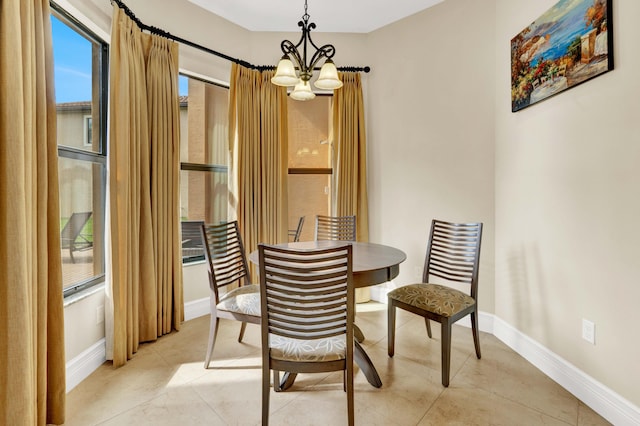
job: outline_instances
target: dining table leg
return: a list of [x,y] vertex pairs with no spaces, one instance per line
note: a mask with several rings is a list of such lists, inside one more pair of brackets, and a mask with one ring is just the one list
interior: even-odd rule
[[[354,343],[354,357],[355,361],[371,385],[377,388],[382,387],[382,382],[373,363],[357,340]],[[296,379],[297,373],[285,372],[284,371],[282,379],[280,382],[280,391],[286,390],[292,386]]]
[[284,371],[282,379],[280,382],[280,391],[282,391],[286,390],[292,386],[297,376],[297,373],[285,372]]
[[355,343],[354,358],[357,364],[366,377],[368,382],[374,387],[379,388],[382,386],[382,382],[373,363],[360,344],[356,339]]
[[361,329],[355,324],[353,324],[353,328],[354,336],[355,340],[359,343],[362,343],[365,339],[364,335]]

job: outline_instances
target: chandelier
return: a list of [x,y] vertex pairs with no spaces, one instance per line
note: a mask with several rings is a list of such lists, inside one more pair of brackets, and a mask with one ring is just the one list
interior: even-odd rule
[[[305,0],[305,12],[298,24],[302,29],[302,36],[295,46],[290,40],[281,41],[281,48],[283,55],[277,66],[276,72],[271,82],[279,86],[294,86],[294,91],[289,95],[296,100],[309,100],[315,97],[309,82],[313,74],[315,66],[324,58],[326,59],[314,84],[318,88],[324,90],[333,90],[342,87],[343,83],[338,77],[337,69],[331,58],[335,55],[335,47],[329,43],[319,47],[312,41],[310,31],[316,27],[315,23],[309,23],[310,16],[307,12],[307,0]],[[307,65],[308,42],[316,49]],[[302,55],[298,49],[302,45]]]

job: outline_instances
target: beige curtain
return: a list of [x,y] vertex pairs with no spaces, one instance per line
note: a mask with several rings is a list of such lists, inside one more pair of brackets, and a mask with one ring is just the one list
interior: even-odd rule
[[60,237],[60,226],[55,102],[49,0],[1,0],[0,5],[0,233],[0,346],[0,425],[26,425],[63,424],[65,410],[65,374],[64,329]]
[[111,313],[108,318],[107,341],[107,356],[117,366],[123,365],[136,352],[140,342],[152,341],[174,329],[178,330],[183,319],[182,274],[179,228],[179,153],[178,44],[161,37],[143,34],[133,21],[114,4],[112,31],[110,72],[109,211],[111,230],[111,264],[107,296]]
[[332,214],[340,216],[349,215],[356,215],[357,225],[357,241],[367,242],[369,238],[367,180],[367,168],[366,139],[364,115],[364,106],[362,90],[361,77],[359,73],[345,72],[338,74],[344,85],[341,89],[334,91],[333,104],[333,141],[334,147],[333,156],[333,210]]
[[[288,188],[287,184],[288,164],[287,102],[286,89],[272,84],[270,80],[274,72],[252,70],[233,63],[231,74],[229,112],[229,145],[232,166],[229,177],[231,218],[237,218],[247,254],[257,248],[258,243],[278,243],[287,241],[288,223]],[[251,265],[253,277],[257,278],[255,267]]]

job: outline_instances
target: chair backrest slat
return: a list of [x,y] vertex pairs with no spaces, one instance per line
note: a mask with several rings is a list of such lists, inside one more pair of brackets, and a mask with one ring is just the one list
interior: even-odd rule
[[218,297],[217,289],[221,287],[238,282],[242,285],[250,282],[250,277],[247,265],[246,256],[238,228],[237,220],[226,223],[217,225],[203,224],[201,229],[202,235],[202,239],[205,243],[205,255],[209,268],[210,284],[216,295],[216,300]]
[[315,241],[325,240],[346,241],[356,241],[356,216],[329,216],[317,215],[316,218]]
[[423,280],[427,283],[432,276],[455,282],[468,283],[471,287],[470,292],[472,297],[476,298],[478,271],[482,230],[482,223],[455,223],[433,220],[427,250]]
[[263,312],[263,323],[268,333],[296,339],[320,339],[345,334],[353,321],[352,247],[348,245],[323,249],[307,250],[293,250],[259,244],[261,292],[261,300]]

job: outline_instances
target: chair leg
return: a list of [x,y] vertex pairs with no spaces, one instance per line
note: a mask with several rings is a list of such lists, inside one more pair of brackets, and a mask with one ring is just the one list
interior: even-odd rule
[[345,369],[343,376],[343,391],[346,392],[347,392],[347,372]]
[[388,314],[388,356],[393,358],[395,349],[395,329],[396,311],[396,307],[393,301],[390,298],[388,301],[388,310],[387,308]]
[[444,387],[449,387],[450,365],[451,343],[451,324],[444,320],[441,324],[441,350],[442,372],[442,383]]
[[242,322],[241,325],[240,334],[239,332],[238,342],[241,343],[244,336],[245,331],[246,327],[246,322]]
[[345,372],[346,376],[347,386],[347,397],[348,419],[348,425],[353,426],[354,424],[355,411],[354,406],[354,389],[353,366],[353,362],[351,362],[351,365],[347,365]]
[[275,392],[280,392],[284,390],[281,385],[280,377],[279,375],[279,371],[277,370],[273,370],[273,388]]
[[478,314],[477,310],[473,312],[472,311],[471,316],[472,331],[473,335],[476,354],[478,359],[481,359],[481,354],[479,338],[478,323]]
[[[269,419],[269,405],[270,391],[269,370],[268,366],[263,366],[262,379],[262,425],[267,426]],[[277,385],[274,380],[274,390]]]
[[427,331],[428,337],[431,338],[432,338],[432,333],[429,319],[426,316],[425,319],[425,323]]
[[216,338],[218,330],[219,323],[218,319],[214,310],[211,311],[210,329],[208,343],[206,358],[205,359],[204,368],[208,369],[211,360]]

